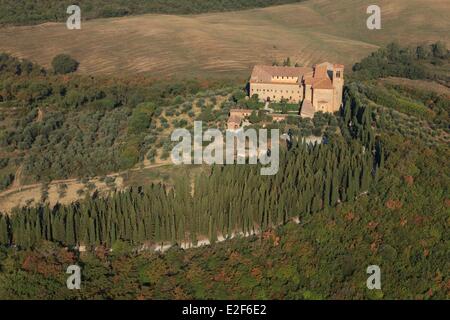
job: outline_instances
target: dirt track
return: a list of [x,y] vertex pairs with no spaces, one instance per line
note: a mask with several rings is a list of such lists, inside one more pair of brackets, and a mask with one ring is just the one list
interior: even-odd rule
[[[25,206],[28,202],[32,200],[32,203],[37,203],[40,201],[42,190],[42,184],[40,183],[20,186],[20,182],[14,184],[6,190],[0,193],[0,212],[5,212],[9,213],[12,209],[18,206]],[[80,199],[84,195],[80,195],[76,192],[81,189],[85,189],[85,184],[81,183],[78,179],[68,179],[64,180],[56,180],[51,182],[48,187],[49,198],[48,199],[50,205],[55,205],[56,203],[67,204],[71,203]],[[97,190],[101,193],[107,193],[111,190],[105,183],[100,181],[98,176],[88,181],[95,184]],[[112,177],[116,178],[116,188],[119,190],[123,189],[124,185],[123,180],[120,176],[126,172],[108,174],[107,177]],[[149,164],[131,169],[130,171],[136,171],[144,169],[151,169],[166,166],[170,163],[166,162],[151,165]],[[58,186],[62,184],[67,185],[66,195],[63,197],[58,196]]]

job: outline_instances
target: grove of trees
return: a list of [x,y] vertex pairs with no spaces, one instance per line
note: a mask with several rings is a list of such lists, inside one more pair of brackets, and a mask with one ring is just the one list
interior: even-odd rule
[[197,177],[194,183],[195,192],[192,197],[190,180],[182,176],[170,190],[165,185],[150,185],[118,193],[108,198],[92,198],[67,206],[25,208],[14,211],[10,218],[3,217],[3,224],[7,224],[8,234],[2,236],[4,244],[14,244],[22,248],[34,247],[42,240],[52,241],[69,246],[80,244],[93,246],[98,245],[110,246],[117,241],[126,241],[133,244],[189,241],[195,243],[201,237],[209,238],[213,243],[219,235],[227,236],[238,232],[249,233],[277,226],[305,214],[311,214],[334,206],[343,201],[353,201],[359,194],[367,191],[376,174],[377,169],[384,161],[384,150],[371,129],[370,110],[363,106],[353,91],[347,91],[341,126],[344,138],[336,136],[330,143],[314,145],[298,142],[288,151],[282,154],[279,173],[271,178],[258,175],[258,167],[246,166],[234,166],[212,167],[210,174]]
[[353,66],[354,78],[361,80],[374,79],[391,76],[396,77],[402,77],[412,79],[424,79],[435,80],[448,85],[450,83],[449,68],[448,62],[450,58],[450,53],[444,42],[440,42],[414,47],[401,47],[398,43],[393,42],[373,53]]
[[[100,175],[128,169],[144,158],[151,146],[156,144],[160,130],[154,118],[170,108],[181,108],[183,102],[178,102],[181,96],[193,96],[200,91],[202,85],[196,80],[182,82],[170,81],[163,83],[154,81],[145,77],[109,79],[105,77],[93,77],[74,74],[56,75],[27,60],[18,59],[6,54],[0,54],[0,146],[6,153],[0,157],[0,169],[9,164],[5,171],[4,185],[8,185],[7,180],[10,174],[15,173],[15,164],[24,164],[23,174],[28,182]],[[220,87],[223,83],[209,85]]]

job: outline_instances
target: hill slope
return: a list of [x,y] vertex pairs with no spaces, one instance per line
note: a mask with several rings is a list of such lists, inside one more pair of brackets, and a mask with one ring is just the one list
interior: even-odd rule
[[246,77],[254,63],[270,63],[290,56],[292,61],[307,65],[323,60],[327,60],[350,64],[392,40],[399,40],[404,43],[442,40],[448,44],[450,23],[446,18],[450,10],[444,0],[400,0],[394,1],[382,0],[378,2],[382,10],[382,31],[369,31],[366,26],[368,0],[345,0],[339,1],[311,0],[303,3],[237,12],[217,13],[187,16],[147,15],[131,17],[94,20],[82,23],[82,30],[68,31],[63,23],[49,23],[37,26],[2,28],[0,35],[0,50],[25,58],[30,58],[47,67],[55,55],[62,52],[69,53],[81,62],[81,72],[86,73],[148,72],[155,76],[232,76]]
[[[214,12],[233,11],[265,7],[283,4],[300,2],[306,0],[143,0],[78,0],[75,4],[79,5],[82,10],[83,21],[98,18],[119,17],[136,15],[148,13],[171,14],[194,14],[210,12]],[[24,0],[20,1],[12,0],[2,0],[0,4],[0,25],[31,25],[46,22],[61,22],[67,19],[66,11],[67,7],[75,3],[69,0]]]

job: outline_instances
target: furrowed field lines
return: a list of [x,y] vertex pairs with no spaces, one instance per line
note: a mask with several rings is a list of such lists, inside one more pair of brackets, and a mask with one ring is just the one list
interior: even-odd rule
[[[245,78],[253,64],[280,61],[289,56],[293,62],[308,65],[322,60],[339,61],[349,65],[388,42],[392,41],[392,35],[403,42],[415,42],[441,40],[448,43],[450,25],[445,16],[445,1],[435,0],[392,1],[381,0],[379,4],[383,11],[383,28],[387,32],[372,32],[365,27],[367,2],[360,0],[345,0],[337,2],[313,0],[303,3],[237,12],[217,13],[184,16],[150,15],[83,21],[81,30],[68,31],[63,23],[48,23],[36,26],[2,28],[0,35],[0,50],[35,61],[49,68],[52,57],[62,52],[68,53],[80,62],[80,72],[107,74],[145,72],[157,77],[231,76]],[[412,6],[417,14],[409,15]],[[414,30],[414,39],[410,39],[411,30]]]

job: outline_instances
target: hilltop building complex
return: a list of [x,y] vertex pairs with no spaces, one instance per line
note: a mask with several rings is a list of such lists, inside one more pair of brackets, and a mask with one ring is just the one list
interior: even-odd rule
[[[316,112],[335,112],[339,110],[342,104],[344,81],[344,66],[340,64],[333,64],[326,62],[309,67],[288,67],[260,65],[256,65],[253,69],[249,84],[249,96],[253,97],[257,96],[260,101],[267,102],[285,102],[299,105],[299,114],[301,117],[312,118]],[[243,126],[245,126],[244,119],[250,116],[253,110],[245,109],[231,109],[227,125],[229,130],[237,130]],[[280,113],[270,114],[274,122],[284,121],[289,115]]]
[[250,97],[257,95],[261,101],[278,102],[285,101],[289,103],[301,103],[301,114],[304,116],[313,116],[314,113],[319,111],[326,112],[333,112],[338,111],[342,103],[344,80],[344,66],[340,64],[333,64],[325,62],[316,65],[311,68],[307,67],[284,67],[276,66],[256,65],[253,70],[250,80],[250,84],[249,93]]

